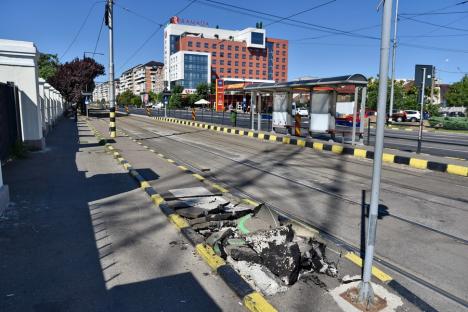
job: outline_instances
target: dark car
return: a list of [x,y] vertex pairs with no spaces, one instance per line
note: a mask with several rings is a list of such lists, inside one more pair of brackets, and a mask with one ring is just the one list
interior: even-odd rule
[[[401,110],[396,110],[394,109],[391,116],[392,120],[399,122],[403,122],[407,120],[407,115],[405,111]],[[389,118],[389,116],[387,116],[387,121]]]
[[462,112],[450,112],[448,115],[448,117],[466,117],[466,115]]

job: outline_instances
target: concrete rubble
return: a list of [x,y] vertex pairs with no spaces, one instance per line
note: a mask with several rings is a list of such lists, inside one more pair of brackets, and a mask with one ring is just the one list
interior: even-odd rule
[[174,197],[169,205],[180,215],[186,218],[188,222],[195,231],[203,236],[206,244],[213,248],[214,252],[229,263],[256,289],[268,295],[286,291],[290,285],[295,284],[300,278],[326,289],[326,285],[317,284],[318,277],[314,274],[325,274],[331,277],[335,277],[339,274],[336,265],[332,262],[327,260],[325,253],[326,245],[312,237],[296,235],[292,225],[284,222],[278,223],[283,219],[272,220],[272,213],[264,210],[261,204],[255,207],[241,203],[212,194],[206,190],[195,188],[186,191],[180,188],[173,193]]

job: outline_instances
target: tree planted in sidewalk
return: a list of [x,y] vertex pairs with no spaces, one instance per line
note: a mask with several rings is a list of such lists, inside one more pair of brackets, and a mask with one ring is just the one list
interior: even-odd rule
[[76,103],[83,103],[83,97],[82,92],[86,91],[88,92],[92,92],[95,86],[94,79],[99,76],[105,74],[105,70],[104,66],[98,63],[93,58],[88,58],[80,59],[76,58],[73,60],[59,65],[54,75],[49,78],[49,83],[60,92],[67,102]]

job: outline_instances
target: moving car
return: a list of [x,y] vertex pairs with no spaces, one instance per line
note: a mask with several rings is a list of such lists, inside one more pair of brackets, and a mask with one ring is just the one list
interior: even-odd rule
[[407,120],[413,122],[419,121],[421,117],[420,112],[415,110],[405,110]]
[[160,102],[161,103],[153,104],[152,103],[151,108],[154,109],[160,109],[164,107],[164,104]]
[[462,112],[450,112],[448,115],[448,117],[466,117],[466,115]]
[[[402,122],[407,120],[407,116],[406,112],[402,110],[398,110],[394,109],[391,116],[392,120],[399,122]],[[387,115],[387,119],[389,118]]]

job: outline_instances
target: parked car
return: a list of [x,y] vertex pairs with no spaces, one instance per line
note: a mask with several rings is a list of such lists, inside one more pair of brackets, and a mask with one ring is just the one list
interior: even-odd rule
[[406,113],[406,117],[408,121],[415,122],[420,120],[421,116],[420,112],[415,110],[405,110],[404,112]]
[[301,108],[297,108],[296,113],[297,113],[301,116],[306,117],[309,115],[308,109],[304,107],[299,107]]
[[466,117],[466,115],[462,112],[450,112],[448,115],[448,117]]
[[153,104],[152,103],[151,108],[154,109],[160,109],[164,107],[164,104],[160,102],[161,103]]
[[[403,122],[407,120],[407,116],[406,112],[402,110],[398,110],[394,109],[391,116],[392,120],[394,120],[398,122]],[[389,119],[389,116],[387,116],[387,119]]]

